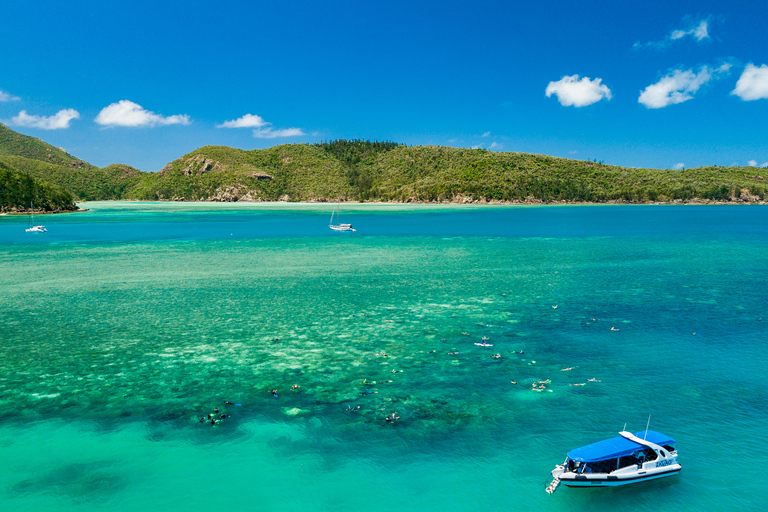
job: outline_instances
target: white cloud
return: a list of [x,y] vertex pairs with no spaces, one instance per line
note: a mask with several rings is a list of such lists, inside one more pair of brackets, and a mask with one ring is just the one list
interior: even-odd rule
[[128,100],[122,100],[116,103],[113,103],[102,109],[95,119],[96,123],[106,126],[122,126],[133,127],[178,124],[187,125],[191,123],[188,115],[181,115],[163,116],[146,110],[139,105]]
[[15,101],[19,100],[21,98],[12,95],[9,93],[0,90],[0,102],[4,102]]
[[672,30],[662,41],[651,41],[644,43],[636,42],[632,48],[646,48],[650,47],[658,49],[662,49],[670,46],[673,42],[684,38],[691,35],[698,43],[704,40],[710,38],[709,31],[709,19],[698,21],[693,21],[687,24],[687,29],[678,29]]
[[694,38],[698,41],[700,41],[704,39],[709,38],[708,29],[708,21],[704,20],[694,29],[692,34]]
[[684,168],[685,166],[685,164],[681,162],[674,165],[674,169],[679,170]]
[[591,80],[586,76],[579,81],[579,75],[565,76],[560,80],[556,82],[550,82],[546,89],[546,96],[549,97],[554,93],[557,97],[562,106],[568,106],[583,107],[597,102],[604,98],[610,100],[612,96],[609,88],[601,83],[602,79],[598,78]]
[[490,136],[491,132],[489,131],[484,132],[481,136],[482,137],[486,137]]
[[750,63],[745,68],[737,83],[735,88],[730,94],[738,96],[745,101],[750,101],[760,99],[768,99],[768,65],[764,64],[758,67]]
[[263,138],[267,139],[278,138],[293,137],[306,135],[300,128],[274,129],[269,127],[253,130],[253,136],[256,138]]
[[670,40],[675,40],[680,39],[688,35],[692,36],[698,41],[702,40],[709,37],[708,30],[708,21],[703,19],[698,25],[687,30],[673,30],[669,36]]
[[757,161],[753,159],[748,161],[748,165],[752,167],[759,167],[764,168],[768,167],[768,162],[763,163],[759,165]]
[[220,128],[257,128],[269,125],[264,119],[257,115],[245,114],[245,115],[237,119],[226,121],[216,127]]
[[691,69],[684,71],[676,70],[660,79],[657,83],[647,86],[640,94],[638,102],[650,109],[662,108],[672,104],[676,104],[691,100],[700,87],[708,82],[713,78],[718,78],[728,72],[731,66],[730,64],[724,64],[718,68],[713,70],[704,65],[697,74]]
[[498,143],[494,141],[494,142],[491,143],[489,147],[490,150],[501,149],[502,145]]
[[219,128],[255,128],[252,135],[256,138],[261,138],[265,139],[293,137],[307,135],[299,128],[276,129],[272,127],[272,123],[266,121],[258,115],[246,114],[240,118],[228,121],[216,126]]
[[12,118],[13,124],[20,126],[49,130],[62,129],[69,128],[69,124],[71,120],[80,118],[80,114],[74,109],[66,109],[58,112],[52,116],[39,116],[27,114],[26,110],[22,110],[18,115]]

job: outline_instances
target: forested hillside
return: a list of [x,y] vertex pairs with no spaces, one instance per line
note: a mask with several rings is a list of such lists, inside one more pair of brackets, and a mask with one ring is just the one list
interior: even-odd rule
[[[680,170],[627,168],[584,161],[532,154],[436,146],[407,146],[392,142],[351,141],[339,140],[314,144],[288,144],[265,149],[245,150],[221,146],[204,146],[167,164],[159,173],[147,173],[122,164],[98,168],[38,139],[19,134],[0,124],[0,161],[6,171],[15,173],[13,190],[17,190],[22,174],[36,177],[38,189],[53,192],[55,185],[66,191],[76,200],[263,201],[323,201],[472,202],[548,203],[555,202],[628,202],[632,203],[710,201],[717,202],[764,202],[768,194],[768,170],[754,167],[706,167]],[[10,185],[5,185],[6,201],[10,201]]]

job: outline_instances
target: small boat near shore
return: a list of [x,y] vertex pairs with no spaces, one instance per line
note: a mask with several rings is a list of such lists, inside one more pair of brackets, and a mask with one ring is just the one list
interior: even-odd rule
[[40,233],[47,232],[47,229],[42,225],[34,225],[34,212],[32,203],[30,203],[30,214],[28,228],[24,231],[29,232],[36,232]]
[[563,464],[557,465],[551,472],[553,479],[546,490],[551,495],[561,482],[568,487],[601,487],[625,485],[675,475],[682,469],[677,459],[677,452],[675,446],[675,440],[663,434],[649,430],[633,433],[623,431],[619,432],[620,436],[598,442],[569,451]]
[[[352,228],[352,225],[348,223],[340,223],[340,213],[339,208],[341,204],[337,203],[336,208],[332,211],[332,215],[329,224],[330,229],[336,231],[350,231],[354,232],[356,230]],[[333,224],[334,218],[334,214],[336,217],[337,224]]]

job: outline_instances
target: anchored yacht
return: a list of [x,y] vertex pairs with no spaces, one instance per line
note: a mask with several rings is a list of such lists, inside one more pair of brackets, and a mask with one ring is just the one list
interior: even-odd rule
[[599,487],[623,485],[675,475],[682,469],[678,462],[674,439],[655,431],[647,430],[632,434],[626,431],[619,432],[620,436],[598,442],[572,450],[568,453],[564,463],[556,466],[552,472],[553,480],[546,489],[549,494],[553,493],[561,482],[568,487]]

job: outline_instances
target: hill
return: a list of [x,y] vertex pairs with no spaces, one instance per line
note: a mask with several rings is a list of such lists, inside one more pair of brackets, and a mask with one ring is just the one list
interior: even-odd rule
[[77,210],[72,195],[60,187],[47,183],[21,171],[12,168],[0,161],[0,211],[4,213],[28,211],[32,203],[36,211],[43,211],[56,212]]
[[768,196],[768,170],[754,167],[706,167],[681,170],[628,168],[542,155],[435,146],[407,146],[391,142],[352,141],[340,140],[315,144],[292,144],[257,150],[245,150],[221,146],[204,146],[169,163],[159,173],[145,173],[124,164],[98,168],[38,139],[19,134],[0,124],[0,161],[6,170],[36,177],[39,190],[55,190],[44,183],[67,190],[75,200],[113,200],[117,199],[195,201],[322,201],[469,202],[549,203],[554,202],[765,202]]
[[17,133],[4,125],[0,124],[0,162],[9,168],[26,173],[52,185],[56,185],[70,192],[75,201],[119,199],[126,189],[136,185],[145,173],[126,165],[112,165],[101,169],[71,155],[63,149],[54,147],[39,139]]
[[137,186],[125,192],[132,198],[150,200],[251,201],[265,200],[316,201],[349,200],[411,202],[630,202],[634,203],[688,201],[745,202],[765,201],[768,193],[768,170],[751,167],[708,167],[680,170],[626,168],[541,155],[434,146],[405,146],[400,144],[342,140],[327,143],[284,145],[262,150],[248,151],[219,146],[202,147],[170,163],[160,173],[144,176]]

